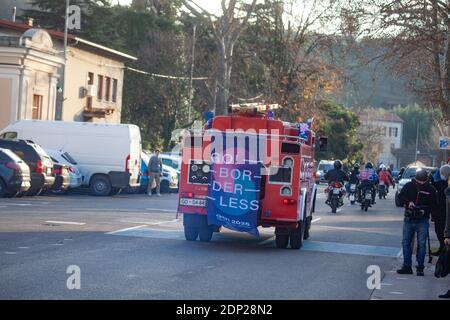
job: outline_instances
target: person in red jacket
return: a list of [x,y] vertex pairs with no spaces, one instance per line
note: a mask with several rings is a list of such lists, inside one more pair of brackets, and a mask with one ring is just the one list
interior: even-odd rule
[[392,185],[394,186],[394,182],[392,177],[391,175],[385,166],[383,166],[382,169],[379,174],[379,180],[384,182],[385,186],[386,184],[387,192],[389,192],[389,186]]

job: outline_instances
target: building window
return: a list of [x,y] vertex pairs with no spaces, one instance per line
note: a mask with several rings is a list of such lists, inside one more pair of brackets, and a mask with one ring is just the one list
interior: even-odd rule
[[103,77],[102,75],[98,75],[98,83],[97,94],[97,98],[98,100],[102,100],[103,94]]
[[118,81],[117,79],[113,79],[112,90],[112,102],[117,102],[117,95]]
[[398,128],[391,127],[390,129],[389,127],[389,137],[397,137],[398,135]]
[[104,84],[105,91],[104,89],[105,94],[104,99],[105,101],[109,101],[110,99],[111,83],[111,78],[109,77],[105,77],[105,86]]
[[[89,86],[94,84],[94,73],[90,72],[88,74],[87,81]],[[92,109],[92,98],[93,97],[89,96],[87,98],[87,108]]]
[[40,120],[41,118],[42,100],[42,96],[40,95],[33,95],[32,114],[32,119],[35,120]]

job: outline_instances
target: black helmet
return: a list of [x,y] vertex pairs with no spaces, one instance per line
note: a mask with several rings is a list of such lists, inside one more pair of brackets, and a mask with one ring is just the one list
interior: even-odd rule
[[340,170],[342,168],[342,164],[340,160],[336,160],[334,163],[334,168],[338,170]]
[[360,168],[360,164],[359,163],[355,163],[354,165],[354,169],[359,169]]
[[418,168],[415,175],[415,179],[418,181],[424,182],[428,181],[429,176],[426,170],[422,169],[423,168]]
[[365,166],[366,169],[373,169],[373,164],[371,162],[367,162]]

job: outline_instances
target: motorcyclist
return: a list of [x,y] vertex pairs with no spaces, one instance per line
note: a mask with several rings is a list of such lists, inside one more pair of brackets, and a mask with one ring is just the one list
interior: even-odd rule
[[[328,184],[329,185],[334,182],[341,183],[343,186],[347,180],[348,182],[348,177],[346,173],[342,170],[342,163],[339,159],[334,162],[334,169],[330,170],[326,173],[324,177]],[[331,189],[330,191],[326,203],[329,203],[330,196],[331,194]]]
[[386,187],[386,193],[390,192],[389,191],[389,187],[390,185],[394,186],[394,182],[392,177],[391,175],[385,166],[382,166],[381,170],[379,174],[379,180],[383,182],[385,182],[384,183]]
[[359,175],[360,185],[358,189],[358,194],[359,202],[361,202],[362,194],[362,190],[366,187],[367,187],[371,188],[372,194],[372,204],[375,204],[376,186],[378,184],[379,180],[378,176],[373,168],[373,163],[369,162],[365,164],[365,169],[361,171]]
[[352,170],[349,175],[349,181],[346,185],[347,192],[350,192],[350,188],[351,184],[359,185],[359,179],[358,177],[360,173],[360,167],[359,163],[355,163]]

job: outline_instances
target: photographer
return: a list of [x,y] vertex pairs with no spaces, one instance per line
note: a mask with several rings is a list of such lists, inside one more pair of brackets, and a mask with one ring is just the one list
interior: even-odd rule
[[418,169],[414,179],[403,187],[399,195],[399,199],[405,208],[405,214],[403,228],[403,241],[402,239],[404,262],[402,268],[396,271],[400,274],[413,274],[412,267],[412,241],[415,233],[417,233],[418,252],[417,253],[417,276],[424,276],[424,264],[426,252],[426,245],[429,234],[429,222],[430,214],[437,204],[437,196],[435,188],[428,182],[428,173],[422,169]]

